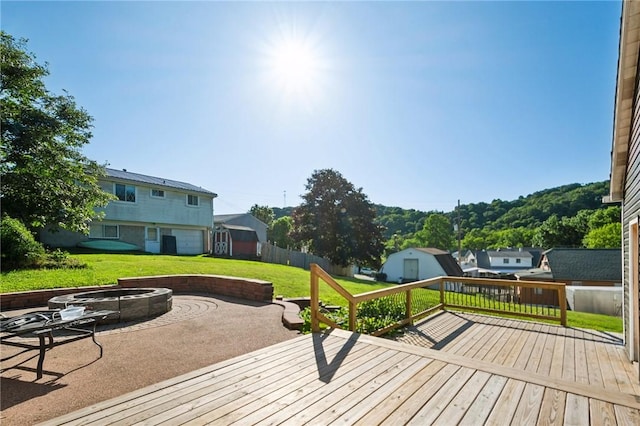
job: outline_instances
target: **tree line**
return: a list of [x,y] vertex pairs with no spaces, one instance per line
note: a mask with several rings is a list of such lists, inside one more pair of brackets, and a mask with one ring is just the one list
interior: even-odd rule
[[[577,183],[539,191],[512,201],[494,200],[490,203],[463,204],[449,212],[435,211],[424,212],[419,210],[368,204],[364,207],[375,210],[373,222],[381,232],[384,247],[380,258],[409,247],[434,247],[452,251],[458,248],[477,250],[513,247],[532,247],[549,248],[556,247],[613,248],[620,247],[621,211],[618,205],[604,205],[601,200],[608,192],[608,180],[583,185]],[[255,205],[250,212],[259,217],[268,211],[268,218],[263,220],[270,224],[270,238],[278,245],[289,247],[299,247],[305,244],[294,231],[296,226],[297,208],[291,207],[279,208]],[[314,199],[311,192],[304,195],[304,199]],[[315,186],[311,180],[307,190]]]

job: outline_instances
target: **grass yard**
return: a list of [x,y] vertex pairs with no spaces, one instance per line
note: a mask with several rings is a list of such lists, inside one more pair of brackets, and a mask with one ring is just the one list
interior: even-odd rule
[[[208,274],[234,276],[264,280],[274,283],[274,295],[281,295],[286,298],[301,297],[308,297],[310,290],[310,272],[299,268],[259,262],[215,258],[204,256],[177,256],[134,254],[72,254],[72,257],[87,265],[87,268],[76,269],[36,270],[3,272],[0,287],[0,293],[54,288],[75,287],[116,284],[118,278],[138,276],[181,274]],[[616,332],[622,332],[622,318],[568,311],[568,326]],[[396,285],[342,277],[336,277],[336,281],[352,294],[357,294]],[[346,306],[345,300],[334,291],[325,285],[321,285],[321,300],[327,304]],[[440,296],[434,291],[435,301]]]
[[[118,278],[141,276],[181,274],[207,274],[233,276],[265,280],[274,283],[274,295],[281,295],[287,298],[309,296],[310,288],[310,272],[304,269],[281,265],[250,261],[215,258],[204,256],[177,256],[134,254],[74,254],[70,256],[88,265],[84,269],[29,270],[25,271],[2,272],[1,293],[53,288],[75,287],[116,284]],[[337,278],[338,282],[353,294],[361,293],[394,285],[347,278]],[[328,292],[325,302],[331,304],[341,304],[341,300],[335,292]]]

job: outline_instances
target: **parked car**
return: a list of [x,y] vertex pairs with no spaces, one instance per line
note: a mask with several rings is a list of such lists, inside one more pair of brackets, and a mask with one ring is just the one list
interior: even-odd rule
[[360,267],[360,274],[370,276],[372,277],[376,275],[377,271],[371,268],[366,267],[362,267],[361,269]]

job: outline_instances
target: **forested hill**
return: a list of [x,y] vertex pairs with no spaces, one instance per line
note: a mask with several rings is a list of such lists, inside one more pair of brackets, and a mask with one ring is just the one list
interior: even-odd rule
[[[609,180],[587,184],[571,184],[539,191],[512,201],[505,201],[497,199],[489,203],[484,202],[467,204],[460,204],[460,221],[462,230],[481,229],[499,230],[523,227],[531,229],[537,228],[547,219],[554,214],[560,217],[573,217],[581,210],[593,210],[608,207],[602,204],[602,197],[608,194]],[[427,212],[411,209],[407,210],[397,207],[388,207],[381,205],[376,205],[378,222],[386,227],[385,237],[390,238],[393,234],[406,235],[412,234],[422,229],[426,216],[434,212]],[[445,212],[454,224],[457,220],[457,211]]]
[[[481,229],[498,230],[524,227],[534,229],[541,225],[544,221],[554,214],[560,217],[573,217],[581,210],[593,210],[608,207],[602,204],[602,197],[608,194],[609,180],[582,185],[576,183],[539,191],[512,201],[494,200],[488,203],[484,202],[467,204],[461,204],[460,209],[461,226],[462,230]],[[379,223],[385,226],[384,236],[389,239],[393,234],[410,235],[422,229],[426,217],[433,213],[445,213],[455,224],[457,220],[457,211],[444,212],[424,211],[391,207],[375,204],[377,219]],[[273,207],[275,218],[291,215],[293,207],[279,208]]]

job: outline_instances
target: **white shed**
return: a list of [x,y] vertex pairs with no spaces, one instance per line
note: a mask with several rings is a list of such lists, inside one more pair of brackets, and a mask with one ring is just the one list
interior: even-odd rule
[[440,276],[463,276],[463,271],[449,252],[433,248],[409,248],[399,252],[391,254],[381,268],[380,272],[386,274],[386,281],[391,282],[405,283],[432,278]]

